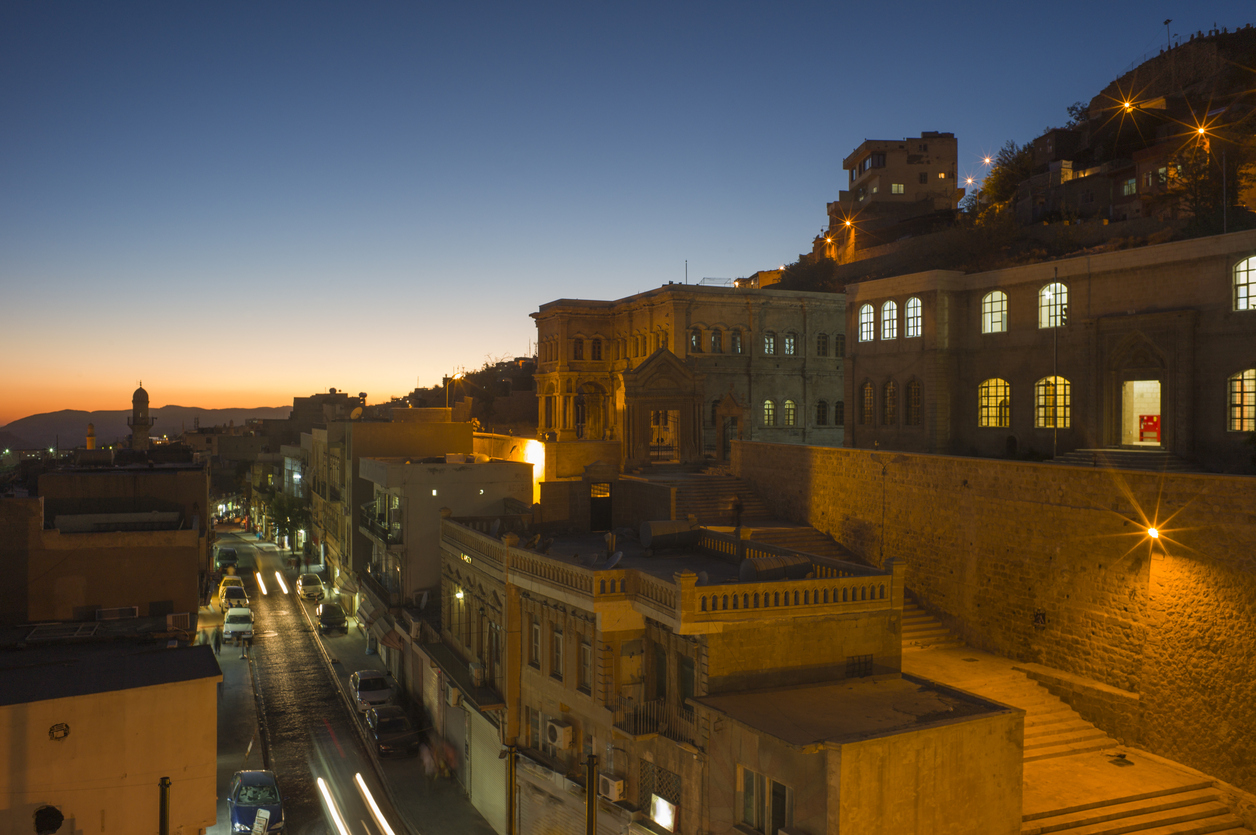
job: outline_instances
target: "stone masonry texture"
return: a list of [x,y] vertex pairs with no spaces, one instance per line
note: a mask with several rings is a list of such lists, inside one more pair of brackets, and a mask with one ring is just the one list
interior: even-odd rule
[[[754,486],[776,515],[813,525],[876,566],[893,557],[907,561],[907,589],[973,646],[1027,663],[1038,664],[1127,693],[1128,697],[1093,700],[1087,711],[1102,728],[1152,752],[1189,765],[1252,793],[1256,786],[1256,479],[1240,476],[1146,473],[934,455],[742,442],[733,448],[733,471]],[[1146,531],[1154,523],[1163,533],[1153,544]],[[1102,702],[1120,706],[1105,718]]]

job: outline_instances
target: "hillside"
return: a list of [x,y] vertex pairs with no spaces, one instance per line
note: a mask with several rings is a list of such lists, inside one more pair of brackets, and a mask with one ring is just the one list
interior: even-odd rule
[[[131,414],[129,410],[65,410],[28,416],[0,428],[0,435],[23,441],[21,447],[50,447],[59,443],[61,448],[72,448],[84,445],[88,423],[94,424],[98,444],[102,446],[125,439],[131,433],[126,421]],[[285,419],[291,410],[291,406],[244,408],[211,409],[170,405],[150,410],[156,422],[152,432],[153,436],[176,435],[195,426],[198,418],[201,428],[233,423],[240,425],[250,419]]]

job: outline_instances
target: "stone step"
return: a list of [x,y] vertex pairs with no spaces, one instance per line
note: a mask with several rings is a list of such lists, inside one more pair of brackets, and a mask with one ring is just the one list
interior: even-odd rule
[[1060,722],[1044,725],[1036,725],[1032,726],[1026,725],[1024,733],[1024,738],[1026,745],[1032,740],[1037,740],[1049,737],[1053,735],[1091,729],[1092,725],[1079,717]]
[[1068,756],[1075,754],[1100,751],[1117,746],[1117,742],[1105,736],[1101,739],[1083,743],[1055,745],[1031,750],[1026,750],[1023,758],[1023,762],[1029,762],[1052,758]]
[[1054,832],[1073,831],[1080,827],[1095,825],[1143,815],[1183,808],[1218,801],[1218,794],[1212,786],[1158,794],[1157,796],[1116,799],[1084,809],[1041,816],[1023,822],[1021,835],[1047,835]]
[[1085,745],[1094,742],[1106,741],[1115,744],[1104,732],[1086,722],[1081,728],[1061,729],[1049,734],[1025,740],[1023,749],[1027,753],[1062,745]]
[[1132,810],[1130,814],[1115,818],[1053,830],[1071,835],[1126,835],[1131,832],[1140,835],[1182,835],[1232,830],[1242,825],[1225,805],[1215,799],[1186,805],[1149,811]]
[[1023,822],[1037,821],[1062,815],[1068,815],[1102,808],[1107,806],[1155,799],[1182,793],[1202,790],[1215,789],[1213,780],[1206,779],[1178,785],[1169,786],[1119,797],[1095,801],[1031,813],[1023,816]]

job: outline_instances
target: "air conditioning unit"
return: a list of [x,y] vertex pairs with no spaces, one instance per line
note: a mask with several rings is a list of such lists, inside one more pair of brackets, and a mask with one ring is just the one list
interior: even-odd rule
[[485,677],[485,668],[483,662],[472,662],[469,666],[469,668],[473,684],[478,687],[483,686]]
[[451,706],[458,706],[461,702],[461,692],[452,686],[447,689],[447,703]]
[[623,779],[610,774],[603,773],[599,774],[598,787],[598,794],[607,799],[613,801],[619,801],[623,799],[624,793],[624,783]]
[[572,737],[572,729],[570,725],[566,723],[552,720],[548,720],[546,727],[546,740],[548,744],[558,749],[565,749],[571,747]]

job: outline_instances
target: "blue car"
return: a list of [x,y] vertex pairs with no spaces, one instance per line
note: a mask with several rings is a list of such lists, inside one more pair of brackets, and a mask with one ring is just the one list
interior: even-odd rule
[[256,818],[265,812],[267,822],[264,831],[268,833],[282,832],[284,825],[282,798],[274,772],[261,770],[238,771],[233,777],[228,795],[229,813],[232,833],[248,833],[254,831]]

